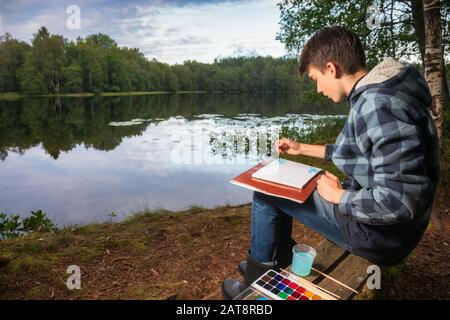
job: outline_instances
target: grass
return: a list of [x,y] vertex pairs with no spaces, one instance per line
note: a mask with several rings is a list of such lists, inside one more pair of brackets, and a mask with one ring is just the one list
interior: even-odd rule
[[20,98],[24,96],[16,92],[6,92],[4,93],[0,93],[0,100],[18,100]]
[[[102,223],[76,227],[69,227],[55,231],[53,234],[36,232],[24,237],[0,241],[0,299],[13,298],[36,298],[45,299],[54,296],[58,298],[98,298],[106,294],[111,298],[159,299],[168,297],[180,291],[186,292],[187,284],[192,282],[203,267],[204,261],[210,259],[213,250],[220,255],[229,249],[218,239],[218,235],[231,234],[236,226],[242,224],[248,225],[249,206],[209,208],[194,207],[182,212],[172,212],[164,210],[138,213],[119,223]],[[83,273],[82,291],[69,291],[64,283],[67,278],[66,269],[71,264],[79,265]],[[116,280],[120,286],[111,285]],[[164,272],[163,278],[157,276]],[[185,293],[185,299],[190,297]]]

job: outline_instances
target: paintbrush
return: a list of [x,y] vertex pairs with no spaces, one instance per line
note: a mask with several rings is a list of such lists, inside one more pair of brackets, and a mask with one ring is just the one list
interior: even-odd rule
[[312,270],[329,279],[337,283],[353,292],[357,294],[359,294],[359,292],[350,287],[339,281],[324,273],[312,267]]

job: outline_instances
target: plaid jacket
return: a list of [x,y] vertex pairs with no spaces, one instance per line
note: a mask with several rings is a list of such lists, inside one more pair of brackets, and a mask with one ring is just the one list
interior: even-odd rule
[[326,145],[325,159],[330,160],[350,178],[344,183],[347,187],[336,209],[342,216],[351,216],[358,222],[374,225],[388,225],[429,218],[430,211],[438,181],[439,169],[439,154],[436,128],[427,108],[432,100],[426,81],[411,65],[401,63],[389,57],[377,66],[354,86],[347,99],[350,103],[350,112],[347,120],[335,143]]

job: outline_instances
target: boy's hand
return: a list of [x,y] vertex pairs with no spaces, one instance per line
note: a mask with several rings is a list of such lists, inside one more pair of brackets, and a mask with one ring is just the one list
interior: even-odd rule
[[320,195],[326,200],[330,202],[335,204],[339,204],[342,194],[346,191],[342,187],[339,178],[327,171],[324,175],[323,173],[318,180],[317,189]]
[[282,138],[282,139],[277,140],[275,144],[275,149],[277,153],[281,154],[285,153],[291,155],[299,155],[301,154],[300,147],[301,144],[295,141],[286,138]]

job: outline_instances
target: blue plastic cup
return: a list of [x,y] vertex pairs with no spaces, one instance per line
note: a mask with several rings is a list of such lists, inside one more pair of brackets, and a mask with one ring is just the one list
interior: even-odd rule
[[316,250],[310,246],[302,244],[298,244],[293,247],[293,253],[292,264],[291,268],[294,273],[299,276],[306,276],[310,274],[313,262],[316,255]]

